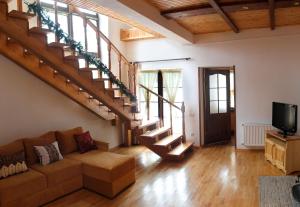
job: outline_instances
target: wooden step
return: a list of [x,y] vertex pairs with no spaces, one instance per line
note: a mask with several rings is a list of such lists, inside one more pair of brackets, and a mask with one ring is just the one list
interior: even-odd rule
[[175,142],[180,140],[182,136],[181,134],[171,134],[173,135],[169,135],[169,136],[162,139],[154,144],[154,145],[158,146],[162,146],[166,147],[170,145]]
[[30,28],[29,32],[41,34],[45,34],[46,35],[51,32],[49,29],[44,29],[40,27],[34,27]]
[[79,69],[79,56],[71,55],[67,56],[65,56],[64,59],[65,62],[70,65],[77,69]]
[[175,148],[167,154],[170,156],[174,156],[177,157],[178,155],[178,157],[183,155],[184,152],[188,150],[192,147],[194,143],[192,142],[185,142],[187,143],[182,143]]
[[12,17],[17,18],[27,20],[35,16],[36,15],[25,12],[22,12],[15,10],[13,10],[9,12],[9,17]]
[[155,124],[155,125],[160,121],[156,119],[151,119],[153,120],[148,120],[141,122],[143,123],[139,126],[140,130],[141,128],[145,128]]
[[156,137],[160,135],[169,131],[170,129],[170,127],[162,127],[151,131],[147,131],[147,132],[141,135],[141,137],[155,138]]

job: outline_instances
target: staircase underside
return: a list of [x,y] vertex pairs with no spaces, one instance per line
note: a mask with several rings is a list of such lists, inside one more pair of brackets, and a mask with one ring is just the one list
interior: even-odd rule
[[117,89],[109,89],[105,88],[105,81],[110,81],[107,79],[93,79],[92,73],[92,69],[79,68],[79,57],[75,55],[70,55],[70,48],[63,44],[59,43],[47,44],[47,34],[49,31],[36,27],[29,29],[29,20],[33,16],[22,12],[14,11],[8,12],[7,3],[0,1],[0,51],[3,55],[59,91],[98,116],[106,120],[113,120],[116,115],[125,120],[130,121],[135,119],[135,114],[131,112],[131,104],[129,98],[121,96]]

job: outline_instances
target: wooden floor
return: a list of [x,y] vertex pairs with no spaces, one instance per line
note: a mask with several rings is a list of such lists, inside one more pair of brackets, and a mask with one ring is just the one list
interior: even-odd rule
[[64,206],[81,207],[87,207],[91,206],[95,207],[124,206],[132,207],[136,206],[145,207],[187,207],[218,206],[239,207],[246,206],[253,207],[258,206],[258,177],[264,175],[283,175],[280,171],[264,160],[263,151],[236,150],[231,146],[220,146],[216,147],[195,149],[184,162],[176,163],[164,162],[160,158],[150,151],[143,147],[120,148],[116,149],[117,153],[135,155],[137,166],[136,174],[137,180],[135,184],[131,186],[115,198],[111,200],[92,192],[85,190],[81,190],[58,200],[46,206],[49,207],[60,207]]

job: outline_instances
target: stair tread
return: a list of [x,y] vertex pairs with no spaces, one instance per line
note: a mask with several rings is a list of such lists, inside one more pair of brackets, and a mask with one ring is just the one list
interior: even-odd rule
[[194,143],[192,142],[185,142],[187,143],[182,143],[175,148],[171,151],[168,154],[168,155],[177,156],[181,155],[183,153],[187,150],[192,146],[193,146]]
[[26,20],[30,18],[35,16],[36,15],[25,12],[22,12],[15,10],[13,10],[9,12],[9,16],[12,17],[20,18],[22,19],[26,19]]
[[108,81],[110,79],[108,78],[95,78],[97,79],[93,79],[93,81]]
[[171,144],[177,140],[181,138],[182,135],[180,134],[173,134],[171,135],[166,137],[155,143],[154,144],[154,145],[161,146],[167,146]]
[[148,137],[154,137],[163,133],[168,132],[166,131],[170,130],[170,127],[162,127],[151,131],[147,131],[147,132],[141,135],[141,136]]
[[70,46],[64,43],[56,42],[52,42],[47,45],[53,47],[54,47],[69,48]]
[[153,119],[149,120],[143,121],[139,127],[140,128],[142,128],[147,127],[156,123],[160,120],[157,119]]

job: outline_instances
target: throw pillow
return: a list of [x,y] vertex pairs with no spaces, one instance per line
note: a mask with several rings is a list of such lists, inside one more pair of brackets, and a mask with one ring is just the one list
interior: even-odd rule
[[10,155],[1,155],[0,158],[0,179],[6,178],[6,177],[21,173],[25,172],[29,169],[28,168],[25,161],[25,153],[24,151],[20,151]]
[[39,159],[40,164],[45,165],[47,165],[51,163],[55,162],[59,160],[62,160],[63,158],[60,152],[57,141],[56,141],[52,143],[47,145],[41,146],[34,146],[35,151],[37,156]]
[[74,135],[76,141],[78,146],[78,148],[80,152],[80,153],[84,153],[94,149],[97,149],[96,143],[94,141],[91,137],[90,133],[89,132],[88,130],[87,132],[80,134]]

